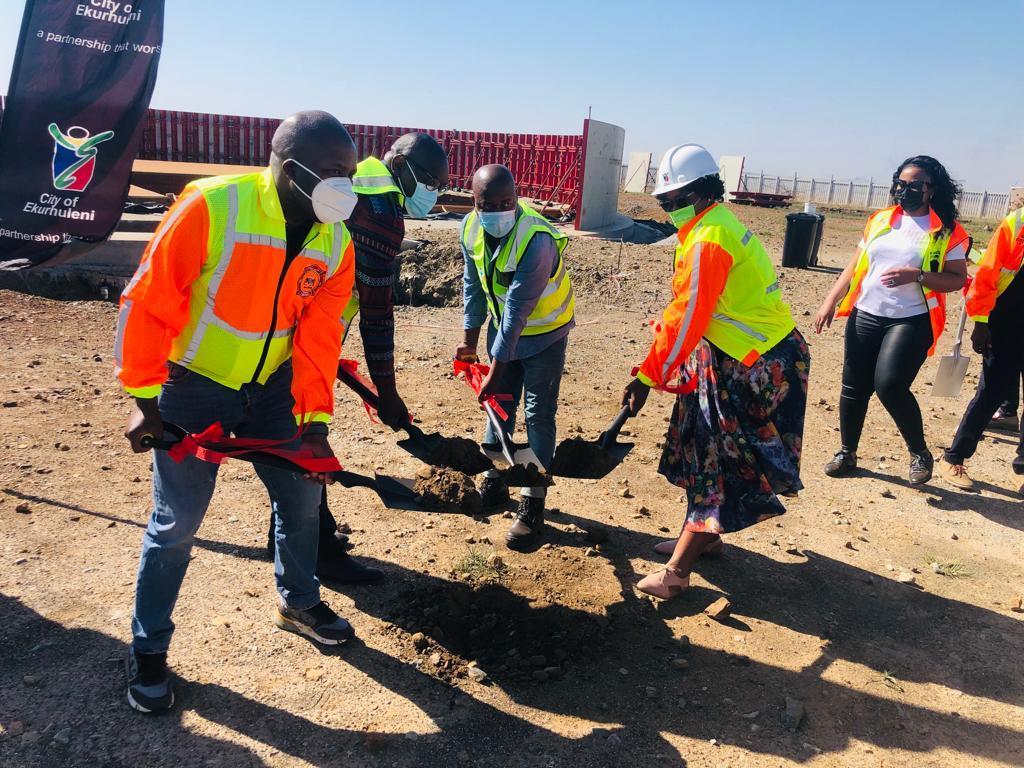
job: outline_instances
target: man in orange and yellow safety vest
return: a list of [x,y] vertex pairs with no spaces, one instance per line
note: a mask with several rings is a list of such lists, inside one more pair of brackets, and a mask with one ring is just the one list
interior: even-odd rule
[[[136,453],[147,449],[146,436],[161,437],[165,421],[197,434],[217,423],[236,437],[282,441],[283,447],[304,447],[317,457],[334,456],[326,437],[333,409],[333,387],[342,340],[342,314],[353,292],[354,248],[344,223],[357,201],[350,181],[356,167],[356,150],[350,134],[336,118],[324,112],[301,112],[283,121],[273,136],[270,167],[259,173],[202,179],[189,184],[159,226],[121,300],[116,339],[117,377],[136,402],[125,433]],[[128,702],[143,713],[166,711],[175,700],[165,661],[174,626],[170,617],[190,560],[193,541],[214,491],[218,465],[189,456],[178,462],[161,450],[153,456],[153,512],[143,538],[132,624],[133,640],[128,659]],[[276,625],[325,645],[339,645],[354,636],[351,626],[321,601],[315,570],[318,537],[317,510],[324,476],[259,466],[256,471],[268,491],[277,518],[275,576],[280,600]]]

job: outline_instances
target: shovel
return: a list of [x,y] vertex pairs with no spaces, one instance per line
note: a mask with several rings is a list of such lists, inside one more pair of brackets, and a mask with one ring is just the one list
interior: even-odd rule
[[[424,463],[437,466],[443,466],[434,458],[437,454],[438,449],[442,447],[446,438],[438,433],[425,433],[411,421],[399,427],[408,434],[408,438],[398,441],[397,445],[410,454]],[[359,378],[344,367],[339,365],[337,373],[338,379],[352,390],[370,407],[377,411],[380,397],[365,385]],[[482,453],[481,458],[490,461]]]
[[514,443],[503,422],[489,403],[484,403],[483,406],[489,421],[499,440],[498,444],[486,444],[482,446],[483,453],[493,460],[497,460],[507,464],[512,467],[520,466],[527,467],[532,464],[541,472],[546,471],[544,466],[537,457],[533,450],[527,445],[518,445]]
[[[344,487],[364,487],[374,491],[388,509],[414,511],[428,511],[413,489],[413,481],[377,474],[372,478],[344,470],[339,470],[327,473],[337,482]],[[303,468],[286,458],[260,450],[253,450],[240,453],[234,453],[229,457],[260,466],[266,466],[298,472],[305,472]],[[156,438],[151,435],[142,436],[142,447],[169,450],[187,435],[187,431],[176,425],[165,423],[164,430],[178,439],[170,441]],[[217,445],[210,445],[210,450],[217,451]]]
[[[556,452],[551,473],[556,476],[579,479],[600,479],[605,477],[625,459],[635,444],[619,442],[617,438],[622,427],[631,415],[630,407],[626,404],[596,442],[587,442],[577,439],[563,441]],[[574,450],[575,454],[570,462],[565,454],[565,450]]]
[[955,397],[959,395],[964,381],[970,358],[961,354],[962,341],[966,320],[966,308],[962,306],[952,353],[942,357],[933,384],[932,395],[939,397]]

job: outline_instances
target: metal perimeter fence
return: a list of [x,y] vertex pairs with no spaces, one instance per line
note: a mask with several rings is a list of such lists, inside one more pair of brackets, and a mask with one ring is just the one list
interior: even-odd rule
[[[801,178],[797,175],[786,177],[761,174],[744,174],[741,179],[740,190],[775,194],[792,195],[794,202],[810,202],[815,204],[845,206],[867,209],[879,209],[890,205],[890,182],[877,183],[872,180],[867,182],[839,181],[833,178],[825,180]],[[958,200],[958,208],[963,218],[980,219],[1000,219],[1008,213],[1010,194],[984,191],[964,191]]]
[[[748,173],[742,175],[739,190],[744,191],[786,195],[792,195],[794,203],[812,202],[816,204],[853,207],[865,209],[879,209],[890,205],[889,183],[842,181],[833,178],[827,179],[801,178],[797,175],[786,177],[761,173],[756,174]],[[958,200],[958,208],[963,218],[978,219],[1000,219],[1008,213],[1010,202],[1010,192],[996,193],[985,191],[964,191]],[[649,170],[645,190],[654,189],[657,170],[652,166]],[[620,177],[620,187],[627,182],[627,167],[623,165]]]

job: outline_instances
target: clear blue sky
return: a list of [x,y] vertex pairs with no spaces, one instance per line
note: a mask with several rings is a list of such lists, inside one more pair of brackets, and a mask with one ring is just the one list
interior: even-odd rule
[[[846,178],[884,177],[908,154],[933,153],[972,188],[998,191],[1024,180],[1024,105],[1020,51],[1024,48],[1024,1],[984,0],[980,2],[849,0],[790,2],[598,1],[435,2],[318,0],[168,0],[163,53],[153,107],[280,117],[303,108],[326,108],[345,121],[426,127],[548,133],[577,133],[590,106],[594,117],[626,128],[626,150],[650,150],[657,156],[670,144],[693,141],[705,144],[714,154],[746,154],[748,171]],[[0,0],[0,90],[6,91],[23,5],[22,0]]]

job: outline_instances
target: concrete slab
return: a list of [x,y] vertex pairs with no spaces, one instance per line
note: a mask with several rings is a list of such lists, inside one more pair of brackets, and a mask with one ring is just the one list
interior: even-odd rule
[[623,187],[626,192],[644,193],[647,189],[647,183],[648,175],[652,160],[652,154],[649,152],[632,152],[629,157],[626,178]]
[[722,156],[719,161],[720,174],[726,190],[726,201],[730,201],[734,199],[732,193],[739,190],[744,168],[745,156]]

